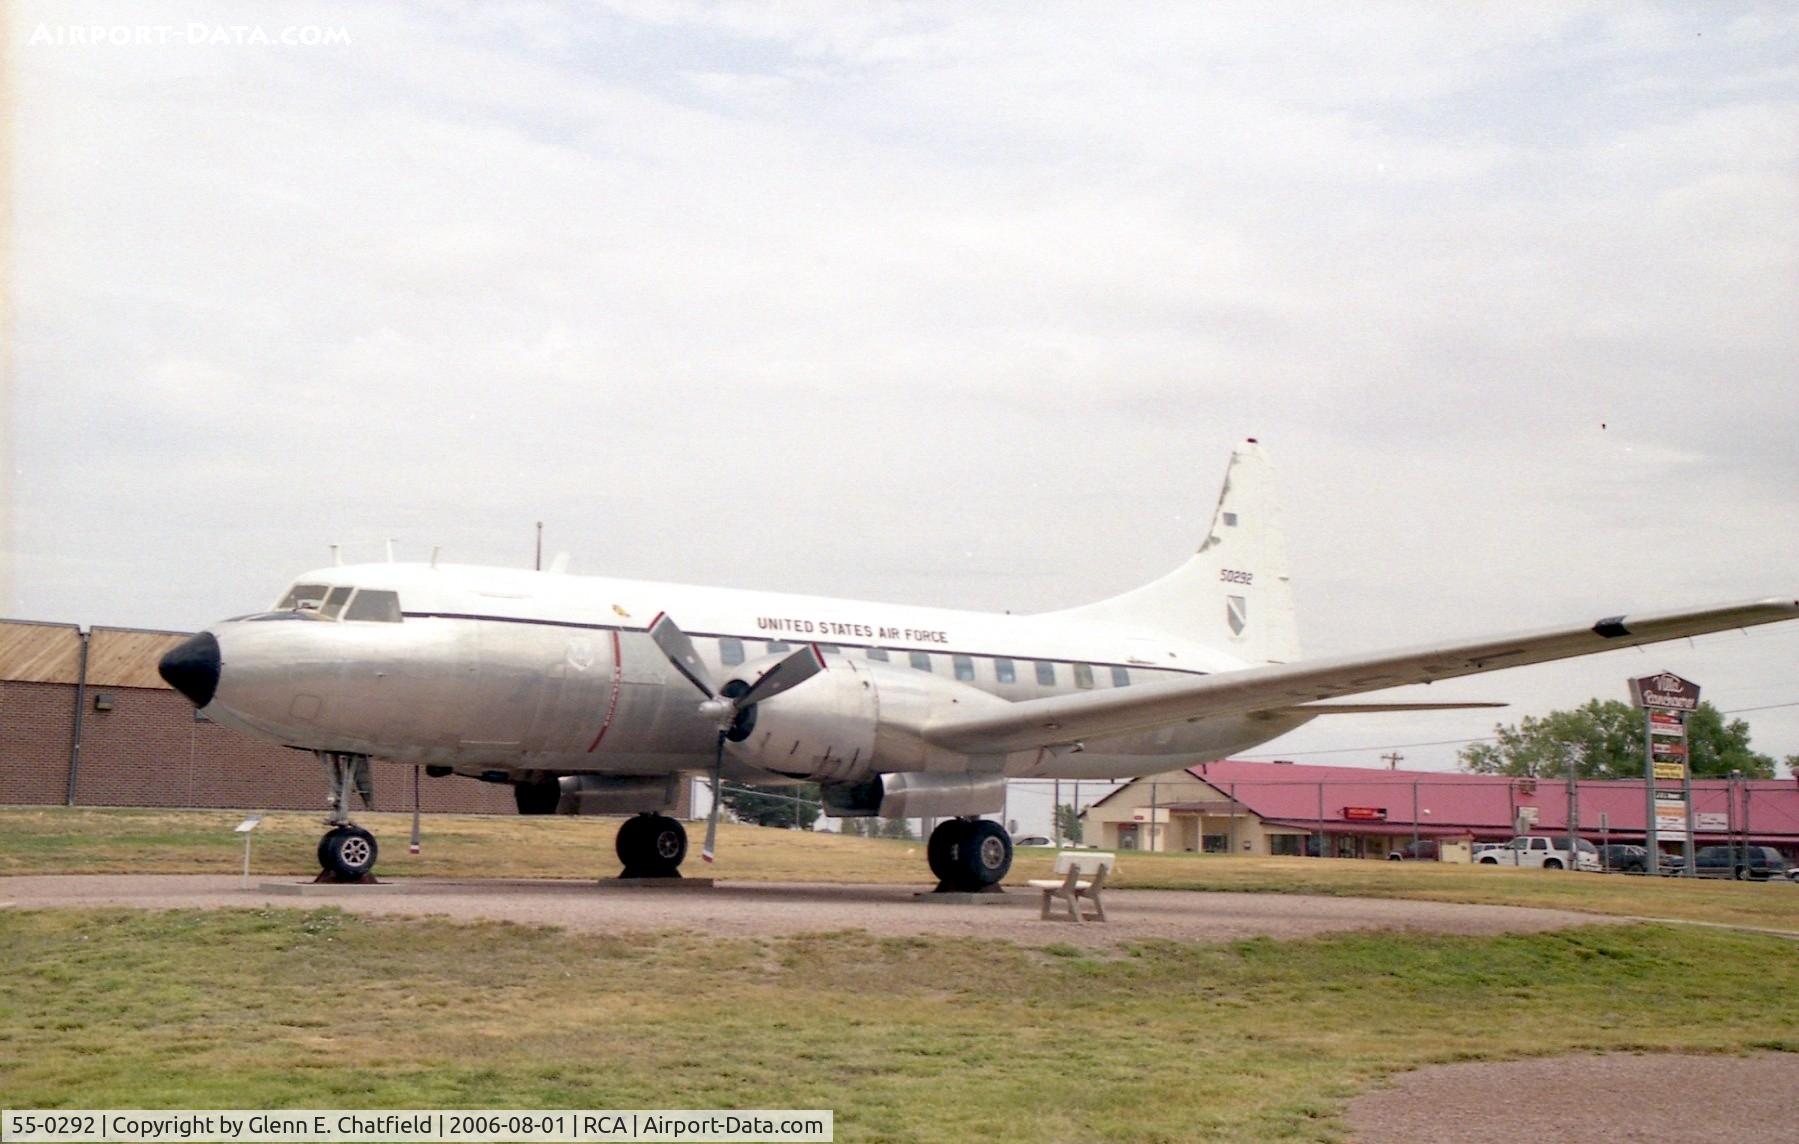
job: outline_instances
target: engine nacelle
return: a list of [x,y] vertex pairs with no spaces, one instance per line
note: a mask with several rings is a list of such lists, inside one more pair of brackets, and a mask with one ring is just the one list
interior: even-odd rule
[[1003,810],[1006,796],[1006,783],[1003,775],[946,775],[911,773],[887,773],[857,784],[825,784],[822,788],[825,814],[835,817],[863,817],[880,816],[894,818],[948,817],[985,814]]
[[970,769],[970,756],[929,746],[919,733],[935,712],[970,706],[1007,705],[1005,701],[980,690],[914,670],[868,661],[833,658],[825,671],[795,687],[756,704],[747,734],[731,748],[740,760],[771,772],[826,783],[855,784],[887,771],[934,771],[962,774]]
[[578,774],[561,776],[557,781],[560,793],[555,812],[567,815],[625,815],[643,812],[667,812],[674,808],[679,797],[681,778],[677,775],[639,777]]

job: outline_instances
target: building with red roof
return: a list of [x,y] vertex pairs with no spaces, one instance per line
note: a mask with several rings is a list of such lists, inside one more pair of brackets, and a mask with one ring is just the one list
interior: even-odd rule
[[[1102,848],[1249,854],[1322,854],[1346,857],[1383,857],[1413,839],[1500,841],[1514,836],[1521,821],[1530,823],[1526,833],[1566,834],[1572,806],[1581,836],[1595,842],[1643,842],[1648,804],[1643,781],[1584,780],[1573,785],[1558,779],[1222,760],[1127,782],[1084,810],[1089,840]],[[1696,845],[1735,841],[1776,847],[1791,859],[1799,852],[1799,779],[1730,781],[1708,778],[1692,782]]]

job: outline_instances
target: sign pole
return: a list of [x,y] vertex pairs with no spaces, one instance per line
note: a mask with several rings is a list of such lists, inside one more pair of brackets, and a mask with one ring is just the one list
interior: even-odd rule
[[1653,711],[1646,708],[1644,712],[1646,827],[1646,865],[1648,874],[1660,874],[1660,859],[1656,815],[1655,781],[1653,751]]
[[[1645,779],[1646,813],[1645,831],[1647,859],[1659,874],[1661,865],[1658,813],[1664,803],[1670,807],[1668,832],[1681,835],[1684,872],[1691,877],[1695,871],[1695,825],[1692,801],[1691,760],[1685,725],[1685,713],[1698,709],[1701,686],[1669,671],[1627,680],[1633,704],[1645,711]],[[1657,785],[1663,777],[1680,783],[1679,791],[1660,792]],[[1667,741],[1657,743],[1657,734]],[[1679,803],[1678,815],[1673,811]]]
[[1690,753],[1685,760],[1682,787],[1686,810],[1686,836],[1684,844],[1684,874],[1690,878],[1696,876],[1695,832],[1694,809],[1692,786],[1691,759]]

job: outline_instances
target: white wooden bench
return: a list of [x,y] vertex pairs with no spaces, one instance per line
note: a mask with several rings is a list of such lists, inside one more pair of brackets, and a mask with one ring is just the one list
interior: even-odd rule
[[1042,892],[1040,919],[1050,919],[1052,900],[1059,899],[1066,901],[1070,920],[1080,924],[1086,920],[1079,902],[1084,899],[1092,904],[1094,920],[1107,921],[1102,896],[1103,888],[1115,866],[1115,854],[1106,852],[1064,850],[1058,854],[1054,869],[1056,877],[1048,879],[1031,879],[1028,884]]

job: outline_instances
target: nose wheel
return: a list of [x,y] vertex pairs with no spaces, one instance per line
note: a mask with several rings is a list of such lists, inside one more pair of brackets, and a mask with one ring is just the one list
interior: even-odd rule
[[368,756],[336,752],[317,752],[329,775],[329,829],[320,840],[316,851],[321,870],[319,882],[360,883],[374,882],[373,868],[378,856],[378,846],[373,834],[351,822],[349,808],[352,791],[360,794],[365,806],[373,805]]
[[372,879],[372,871],[378,855],[378,846],[373,835],[363,828],[351,825],[333,828],[320,839],[317,852],[323,875],[333,875],[330,881],[359,882]]

